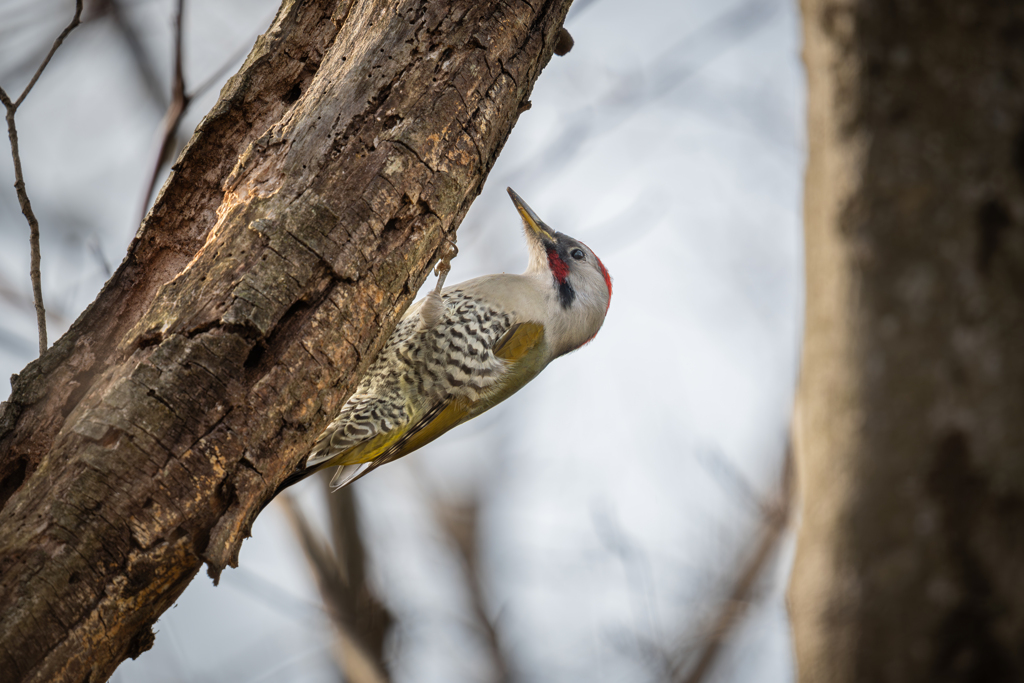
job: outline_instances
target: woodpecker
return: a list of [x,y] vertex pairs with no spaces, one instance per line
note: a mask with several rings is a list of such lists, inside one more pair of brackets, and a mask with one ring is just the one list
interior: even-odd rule
[[390,461],[406,455],[506,399],[539,374],[551,361],[592,341],[602,325],[611,300],[612,284],[608,271],[590,248],[573,238],[549,228],[511,188],[507,191],[522,218],[530,262],[524,274],[491,274],[442,289],[450,257],[441,261],[437,287],[424,298],[410,307],[348,401],[320,435],[299,468],[282,483],[279,491],[323,468],[338,466],[330,486],[336,490]]

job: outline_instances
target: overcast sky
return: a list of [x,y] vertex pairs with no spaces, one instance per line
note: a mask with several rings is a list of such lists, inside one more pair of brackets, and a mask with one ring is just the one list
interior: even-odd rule
[[[700,642],[758,528],[758,502],[777,487],[796,377],[802,306],[801,195],[804,154],[804,90],[797,7],[789,1],[579,0],[566,21],[576,47],[547,66],[485,187],[458,232],[460,250],[448,283],[492,272],[521,272],[527,262],[521,227],[504,187],[512,186],[551,227],[583,240],[600,256],[615,280],[607,322],[593,343],[559,361],[506,403],[407,458],[378,470],[355,485],[374,562],[372,580],[400,620],[391,644],[396,682],[487,681],[490,671],[482,641],[466,624],[467,598],[457,564],[424,503],[428,494],[458,499],[476,490],[482,501],[481,546],[489,606],[522,681],[661,681],[651,650],[679,652]],[[148,93],[123,38],[108,17],[74,31],[18,115],[27,185],[41,223],[44,289],[53,342],[92,300],[134,235],[162,111],[160,100]],[[217,589],[202,573],[158,624],[155,648],[117,670],[113,681],[337,681],[329,653],[330,632],[303,558],[276,504],[259,518],[234,570],[227,570]],[[748,615],[709,680],[782,682],[794,679],[782,594],[791,550],[787,540],[766,576]],[[14,195],[11,163],[0,162],[0,376],[18,372],[36,353],[28,268],[27,228]],[[214,0],[187,5],[186,76],[199,84],[266,28],[276,5],[266,0]],[[63,0],[0,0],[0,85],[17,92],[29,73],[17,68],[57,34],[74,4]],[[167,90],[172,5],[164,0],[130,0],[127,13]],[[215,100],[219,84],[193,103],[186,128],[190,131]],[[317,483],[295,489],[313,515],[325,516]]]

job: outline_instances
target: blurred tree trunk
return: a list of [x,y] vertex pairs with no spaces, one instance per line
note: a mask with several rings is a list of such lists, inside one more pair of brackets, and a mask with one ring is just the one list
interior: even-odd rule
[[288,0],[187,146],[120,268],[68,334],[18,376],[0,415],[0,670],[5,681],[102,681],[126,656],[136,656],[153,643],[152,625],[206,562],[212,577],[236,561],[239,547],[259,509],[353,388],[360,372],[380,348],[479,191],[553,47],[570,0],[507,3],[490,0]]
[[803,512],[790,596],[800,681],[928,682],[1024,680],[1024,89],[1024,4],[1008,2],[802,0],[809,97],[809,157],[806,190],[807,317],[798,413],[797,451]]

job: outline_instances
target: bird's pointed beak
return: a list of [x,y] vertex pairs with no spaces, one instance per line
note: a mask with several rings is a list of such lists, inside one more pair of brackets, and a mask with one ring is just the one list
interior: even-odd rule
[[554,231],[542,221],[539,217],[526,203],[518,194],[509,187],[507,191],[514,205],[523,219],[524,223],[529,229],[527,232],[543,241],[554,244],[557,240]]

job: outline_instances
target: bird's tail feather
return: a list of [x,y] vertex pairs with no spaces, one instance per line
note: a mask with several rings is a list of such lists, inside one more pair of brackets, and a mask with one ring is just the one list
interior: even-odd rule
[[[368,472],[374,462],[366,462],[339,466],[330,483],[331,490],[335,491],[349,484]],[[264,508],[284,490],[320,471],[324,467],[306,467],[291,474],[279,485],[271,498],[264,503]]]
[[335,491],[345,486],[361,476],[363,474],[367,472],[373,463],[371,460],[370,462],[358,463],[341,466],[339,467],[331,480],[330,485],[331,491]]

